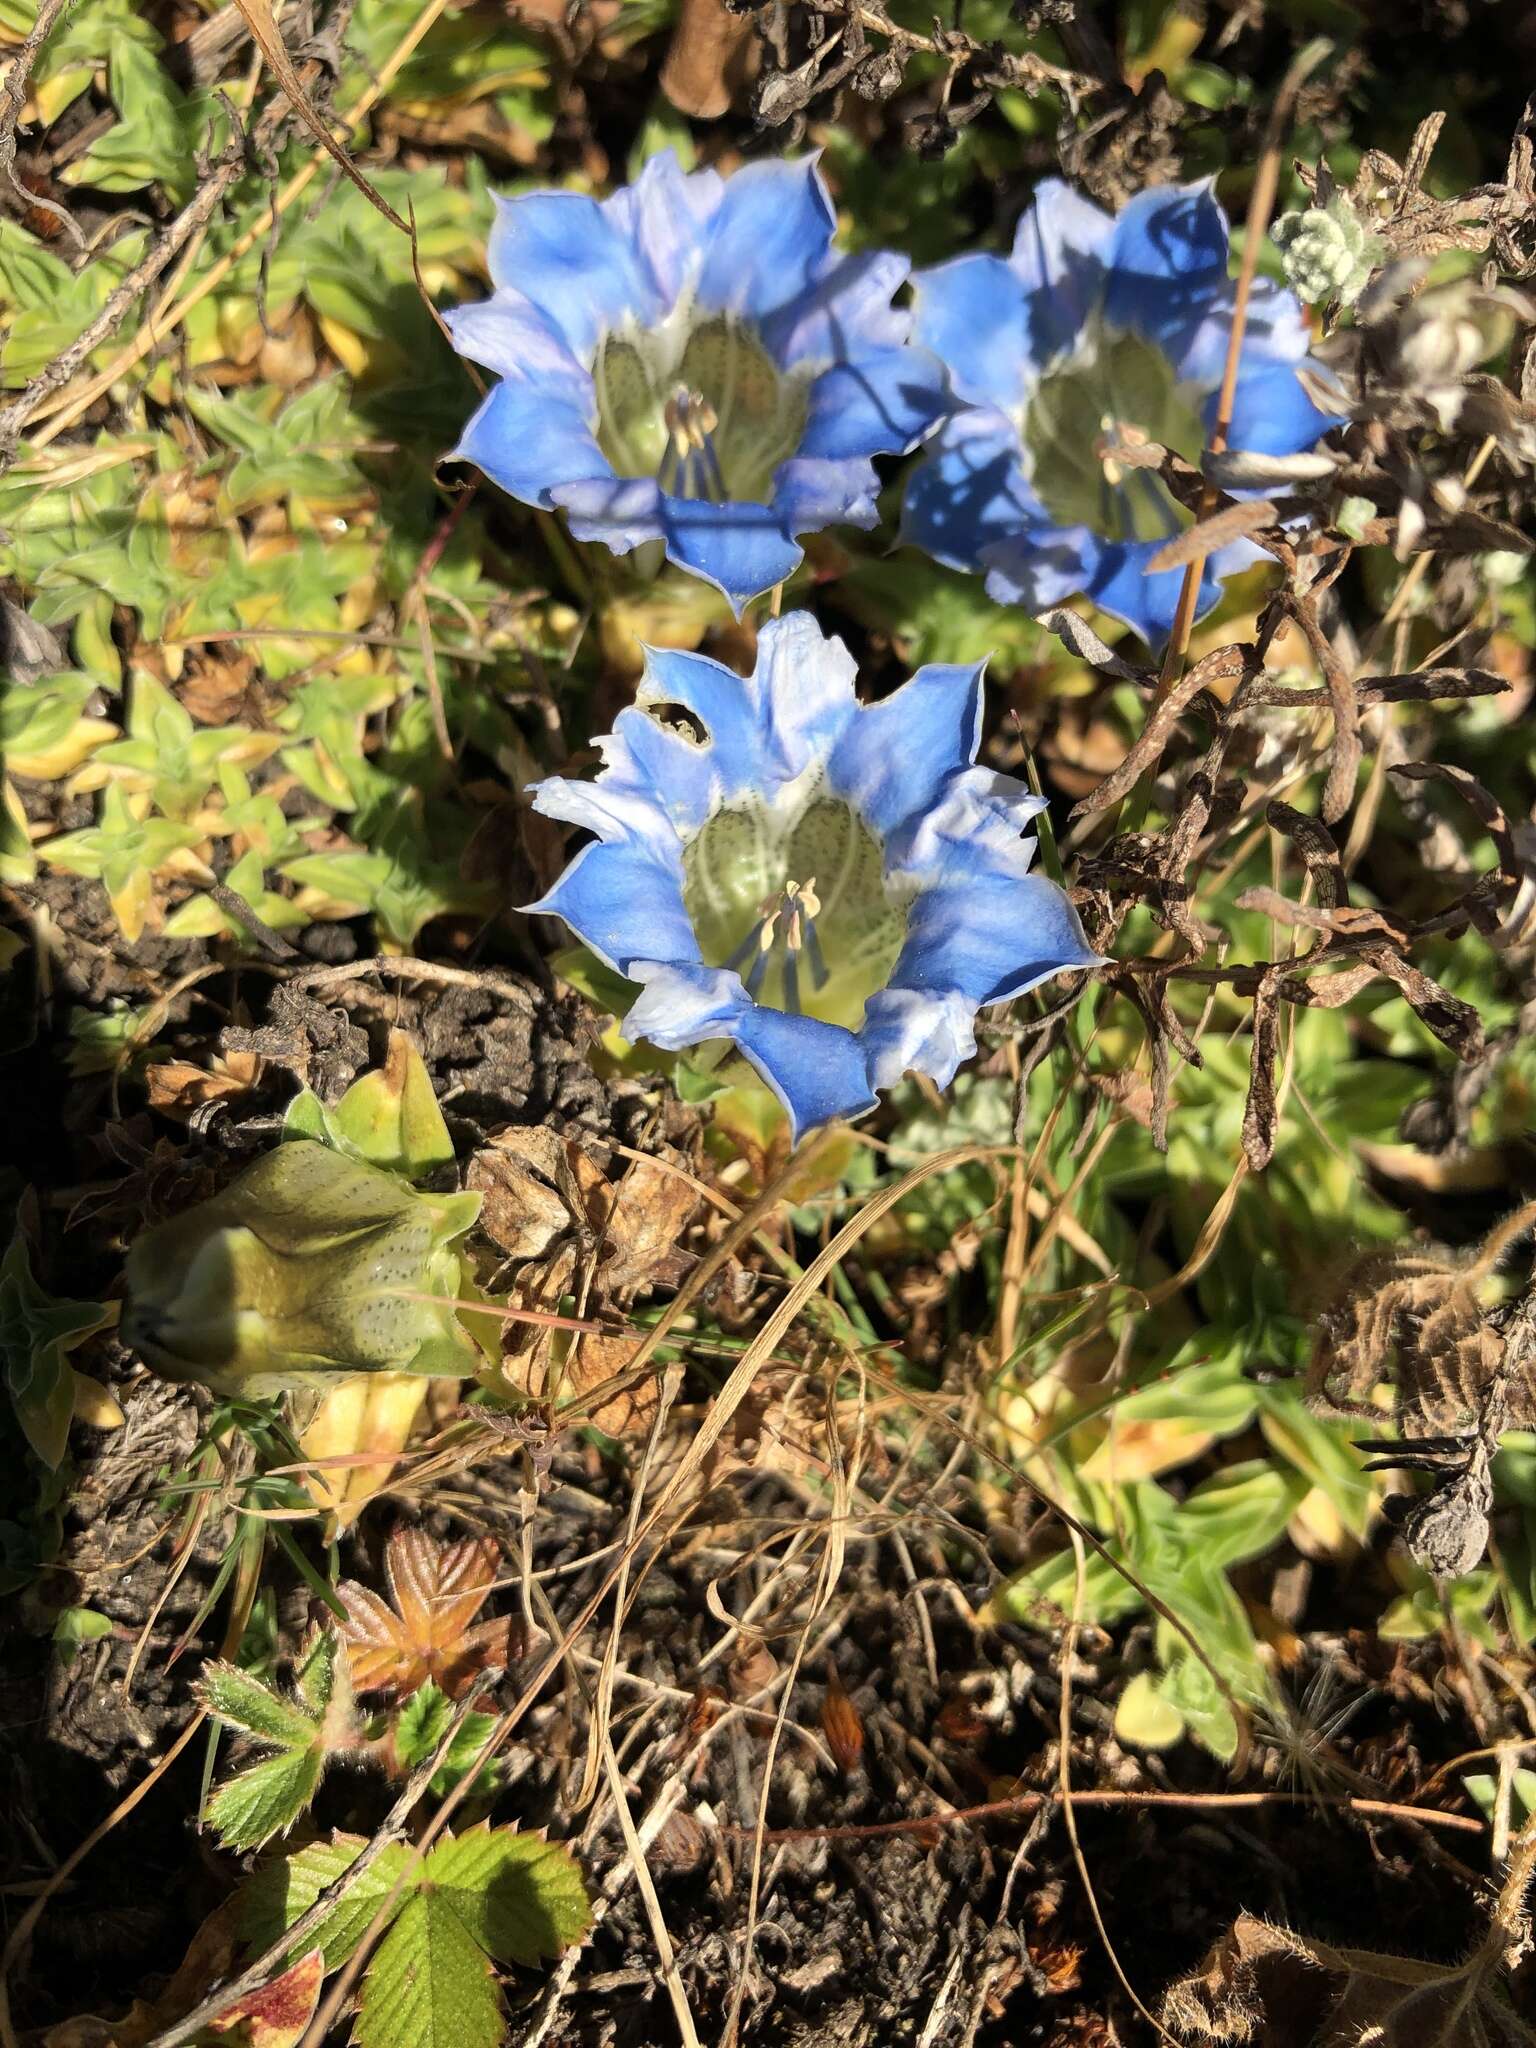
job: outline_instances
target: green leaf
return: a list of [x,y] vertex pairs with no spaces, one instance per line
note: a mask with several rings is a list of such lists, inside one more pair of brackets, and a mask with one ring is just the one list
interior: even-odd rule
[[[454,1712],[451,1700],[429,1679],[402,1703],[394,1724],[394,1745],[400,1764],[411,1771],[437,1751]],[[495,1716],[473,1711],[465,1715],[429,1785],[434,1795],[443,1797],[475,1764],[495,1724]],[[495,1757],[479,1771],[476,1793],[490,1793],[500,1784],[503,1766]]]
[[355,1747],[360,1732],[346,1654],[335,1629],[316,1631],[303,1650],[295,1672],[295,1694],[287,1698],[273,1686],[233,1664],[218,1661],[206,1667],[195,1690],[204,1707],[227,1726],[281,1752],[254,1765],[219,1787],[208,1802],[206,1817],[228,1848],[254,1848],[289,1828],[312,1801],[332,1752]]
[[284,1134],[316,1137],[352,1158],[415,1179],[454,1162],[453,1144],[423,1061],[405,1032],[392,1031],[385,1066],[356,1080],[333,1108],[327,1109],[307,1088],[288,1106]]
[[309,1746],[315,1735],[316,1715],[302,1705],[284,1698],[264,1681],[232,1664],[217,1661],[205,1667],[197,1686],[200,1697],[207,1710],[236,1731],[281,1746]]
[[104,1304],[53,1298],[34,1280],[27,1237],[20,1221],[0,1267],[0,1368],[20,1425],[34,1454],[51,1470],[57,1468],[64,1454],[75,1397],[74,1377],[65,1355],[109,1320],[111,1312]]
[[[315,1904],[321,1894],[353,1864],[365,1845],[362,1837],[338,1835],[330,1843],[316,1842],[260,1868],[242,1895],[240,1919],[242,1935],[256,1948],[267,1948]],[[390,1844],[305,1940],[305,1945],[323,1950],[327,1971],[337,1969],[352,1955],[378,1910],[407,1869],[408,1851],[400,1844]]]
[[500,1996],[488,1958],[448,1898],[438,1891],[423,1889],[410,1897],[382,1942],[364,1983],[355,2032],[358,2048],[496,2048],[506,2035]]
[[254,1849],[290,1828],[311,1803],[319,1787],[326,1761],[324,1750],[317,1746],[285,1750],[281,1755],[259,1762],[219,1786],[208,1800],[205,1817],[228,1849],[239,1850]]
[[580,1870],[566,1848],[533,1835],[484,1823],[438,1846],[426,1861],[425,1878],[439,1893],[447,1896],[478,1942],[499,1961],[530,1966],[556,1958],[586,1933],[592,1915]]

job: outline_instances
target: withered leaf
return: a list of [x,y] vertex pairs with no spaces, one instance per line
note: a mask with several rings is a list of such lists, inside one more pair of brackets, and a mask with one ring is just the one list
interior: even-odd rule
[[1336,1947],[1242,1913],[1197,1972],[1171,1986],[1162,2002],[1161,2022],[1181,2040],[1246,2048],[1359,2048],[1368,2041],[1378,2048],[1536,2048],[1536,2035],[1507,2002],[1499,1981],[1507,1939],[1497,1928],[1470,1958],[1459,1964],[1441,1965],[1364,1949]]
[[499,1548],[491,1539],[468,1539],[441,1546],[419,1528],[402,1528],[391,1535],[384,1559],[390,1602],[356,1581],[343,1581],[336,1590],[348,1614],[340,1632],[347,1647],[354,1689],[405,1697],[430,1679],[451,1698],[460,1695],[481,1669],[512,1664],[521,1653],[519,1623],[510,1616],[471,1625],[495,1584],[501,1560]]

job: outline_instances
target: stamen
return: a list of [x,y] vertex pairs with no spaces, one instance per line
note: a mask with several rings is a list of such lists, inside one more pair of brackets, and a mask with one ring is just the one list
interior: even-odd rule
[[723,963],[727,969],[740,970],[750,956],[753,961],[744,981],[747,994],[755,999],[766,979],[771,960],[781,951],[785,1009],[791,1014],[801,1014],[800,955],[803,949],[809,958],[814,985],[820,990],[830,977],[814,925],[822,907],[812,876],[804,884],[789,880],[782,889],[762,900],[758,918]]
[[671,475],[679,495],[722,502],[728,494],[713,437],[719,422],[714,408],[701,392],[678,384],[663,406],[663,418],[667,439],[657,470],[657,481],[666,489]]

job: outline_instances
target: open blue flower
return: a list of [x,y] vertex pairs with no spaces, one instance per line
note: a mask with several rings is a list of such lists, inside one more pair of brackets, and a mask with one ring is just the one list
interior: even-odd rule
[[724,591],[734,608],[783,580],[802,558],[795,536],[839,522],[875,525],[877,481],[871,456],[911,450],[947,406],[942,366],[907,343],[911,316],[890,305],[910,266],[895,253],[839,254],[831,247],[836,215],[814,160],[755,163],[726,180],[709,169],[685,176],[670,151],[648,160],[637,182],[603,203],[575,193],[538,192],[502,201],[488,250],[495,295],[447,315],[456,348],[499,376],[456,450],[523,502],[565,510],[573,534],[623,553],[650,542]]
[[1020,831],[1044,806],[1013,778],[973,765],[980,737],[982,666],[926,666],[884,702],[862,707],[855,698],[855,665],[840,641],[825,639],[809,613],[795,612],[762,628],[755,671],[746,680],[702,655],[651,650],[637,700],[599,744],[606,765],[591,783],[552,778],[535,786],[535,809],[595,833],[535,910],[560,916],[606,964],[643,986],[621,1029],[671,1051],[711,1039],[732,1039],[786,1106],[794,1132],[863,1112],[910,1067],[945,1085],[974,1049],[973,1022],[979,1008],[1019,995],[1060,972],[1099,964],[1062,889],[1030,869],[1036,843]]
[[[1113,218],[1057,181],[1048,181],[1019,227],[1011,257],[966,254],[915,278],[916,339],[943,358],[964,407],[946,422],[908,482],[903,535],[951,567],[986,570],[989,595],[1036,612],[1083,594],[1157,645],[1169,635],[1184,571],[1147,572],[1147,561],[1190,519],[1137,453],[1153,442],[1198,460],[1215,417],[1232,317],[1227,218],[1206,185],[1159,188],[1139,195]],[[1250,298],[1228,443],[1232,448],[1282,456],[1310,449],[1333,422],[1310,401],[1296,373],[1309,349],[1304,314],[1291,292],[1261,279]],[[1240,541],[1208,558],[1199,594],[1201,612],[1217,602],[1221,579],[1260,557],[1251,542]]]

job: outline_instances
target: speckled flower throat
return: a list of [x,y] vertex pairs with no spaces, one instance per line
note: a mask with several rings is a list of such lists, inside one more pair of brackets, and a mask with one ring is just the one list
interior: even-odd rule
[[786,813],[752,803],[719,810],[685,848],[683,898],[706,964],[739,972],[751,997],[765,1006],[857,1029],[869,997],[886,984],[903,946],[909,897],[886,883],[881,843],[848,803],[814,791],[803,805]]
[[810,374],[781,372],[749,325],[722,314],[693,321],[684,310],[653,329],[626,328],[610,332],[598,342],[592,370],[597,409],[596,433],[600,449],[620,476],[654,476],[663,489],[682,497],[765,504],[772,502],[775,471],[798,447],[806,424]]
[[1022,435],[1034,490],[1051,515],[1065,526],[1083,526],[1096,536],[1115,541],[1155,541],[1167,537],[1189,521],[1153,468],[1141,464],[1142,453],[1154,442],[1196,460],[1205,436],[1196,402],[1177,386],[1173,369],[1160,349],[1138,336],[1093,325],[1086,329],[1077,349],[1044,371],[1023,412]]

